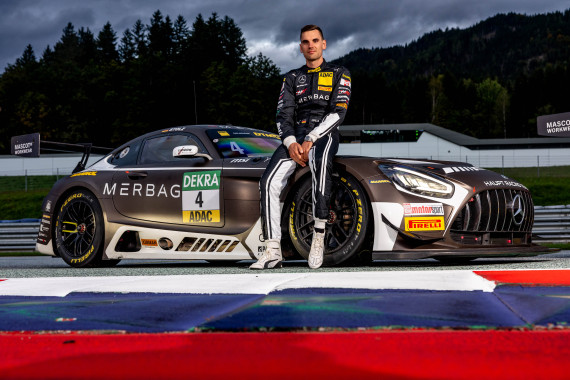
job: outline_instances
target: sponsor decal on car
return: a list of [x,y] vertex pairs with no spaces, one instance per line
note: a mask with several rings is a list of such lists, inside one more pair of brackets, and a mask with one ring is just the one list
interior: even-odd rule
[[86,176],[96,176],[97,172],[95,171],[90,171],[86,172],[82,172],[73,174],[69,177]]
[[141,243],[143,246],[150,247],[154,247],[158,246],[158,243],[156,239],[141,239]]
[[405,217],[405,231],[434,231],[445,230],[444,220],[443,215],[439,217]]
[[439,203],[403,203],[404,209],[404,215],[413,215],[417,216],[428,215],[444,215],[444,211],[443,204]]
[[378,184],[387,183],[391,183],[391,181],[384,179],[377,179],[375,180],[370,180],[369,183],[372,184]]
[[526,189],[527,188],[523,185],[517,182],[513,181],[483,181],[483,183],[487,186],[497,186],[501,187],[506,186],[518,187]]
[[169,187],[169,189],[163,184],[148,183],[144,185],[140,183],[121,183],[119,188],[117,188],[117,183],[105,183],[103,187],[103,195],[120,196],[162,197],[169,198],[167,197],[180,198],[180,185],[176,184]]
[[444,167],[443,170],[446,174],[450,173],[459,172],[466,172],[477,171],[486,170],[481,168],[469,166],[470,167]]
[[215,223],[220,222],[220,197],[219,193],[221,178],[221,171],[216,170],[214,171],[200,171],[184,173],[182,189],[182,204],[183,222],[192,224]]
[[219,135],[222,136],[230,136],[228,132],[224,131],[218,131]]
[[277,134],[263,133],[257,132],[252,133],[256,136],[266,137],[271,138],[279,139],[279,136]]
[[185,127],[174,127],[169,129],[163,130],[162,129],[163,134],[165,132],[172,132],[185,131]]

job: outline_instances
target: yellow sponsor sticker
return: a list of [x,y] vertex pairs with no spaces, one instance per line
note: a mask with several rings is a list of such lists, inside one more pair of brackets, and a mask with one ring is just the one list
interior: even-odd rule
[[220,210],[189,210],[187,211],[183,211],[183,223],[216,223],[220,222]]
[[91,171],[87,172],[83,172],[72,174],[71,177],[84,176],[96,176],[97,172],[95,171]]
[[330,92],[332,91],[332,87],[330,87],[318,86],[318,90],[321,91],[325,91]]
[[228,132],[224,131],[218,131],[219,135],[222,136],[230,136]]
[[405,217],[405,231],[436,231],[445,230],[444,217],[440,216],[441,217]]
[[318,85],[327,86],[332,86],[333,74],[332,72],[322,72],[320,73],[319,74]]

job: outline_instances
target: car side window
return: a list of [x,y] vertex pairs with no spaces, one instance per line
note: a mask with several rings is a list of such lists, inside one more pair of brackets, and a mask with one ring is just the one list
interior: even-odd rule
[[133,144],[124,147],[119,151],[115,154],[111,160],[111,163],[118,166],[125,166],[132,165],[136,164],[136,161],[140,147],[141,146],[140,141]]
[[172,156],[173,149],[178,146],[185,145],[194,145],[198,147],[200,153],[205,153],[206,151],[203,145],[195,136],[188,134],[169,134],[147,139],[144,144],[140,157],[139,164],[151,164],[165,162],[170,162],[180,160]]

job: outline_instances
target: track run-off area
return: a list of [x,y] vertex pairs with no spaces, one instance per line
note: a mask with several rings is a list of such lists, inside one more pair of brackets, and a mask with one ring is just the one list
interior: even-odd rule
[[310,272],[305,262],[289,262],[280,270],[256,272],[247,270],[248,262],[218,265],[205,262],[125,261],[114,268],[76,269],[66,267],[62,260],[43,257],[0,258],[0,374],[3,378],[111,378],[290,378],[294,377],[341,378],[397,378],[480,379],[484,378],[535,379],[567,379],[570,353],[570,252],[561,252],[531,258],[477,259],[465,265],[443,264],[433,260],[401,261],[376,261],[367,266],[328,268]]

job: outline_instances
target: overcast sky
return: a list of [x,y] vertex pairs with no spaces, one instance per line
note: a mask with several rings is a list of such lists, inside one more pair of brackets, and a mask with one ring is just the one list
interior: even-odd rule
[[153,12],[158,9],[173,20],[179,15],[184,16],[190,26],[200,12],[206,19],[213,12],[233,18],[242,31],[247,41],[248,54],[254,55],[260,52],[269,57],[283,71],[287,71],[304,63],[298,49],[298,35],[300,27],[313,22],[323,28],[328,45],[325,57],[331,60],[360,47],[386,47],[408,43],[433,30],[458,27],[465,28],[498,13],[516,12],[530,15],[570,9],[569,0],[343,0],[339,1],[315,0],[142,0],[0,0],[0,73],[21,55],[27,44],[31,44],[39,59],[47,45],[53,46],[60,39],[63,28],[71,21],[77,30],[81,27],[89,28],[96,35],[108,20],[120,39],[125,29],[131,28],[138,18],[148,25]]

